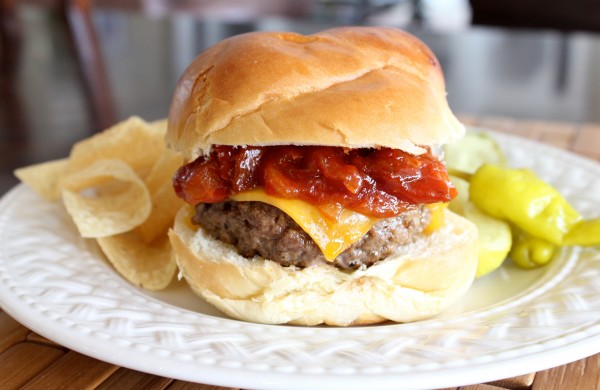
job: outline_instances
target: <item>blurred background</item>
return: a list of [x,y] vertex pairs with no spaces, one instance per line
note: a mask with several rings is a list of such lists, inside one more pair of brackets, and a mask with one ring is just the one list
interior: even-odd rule
[[173,88],[181,72],[205,48],[228,36],[255,30],[285,30],[308,34],[339,25],[388,25],[408,30],[426,42],[439,58],[445,74],[450,105],[458,115],[493,116],[577,122],[600,122],[600,2],[596,0],[576,0],[568,2],[555,0],[174,0],[0,0],[0,195],[17,183],[11,173],[15,167],[66,156],[72,143],[133,114],[151,120],[166,117]]

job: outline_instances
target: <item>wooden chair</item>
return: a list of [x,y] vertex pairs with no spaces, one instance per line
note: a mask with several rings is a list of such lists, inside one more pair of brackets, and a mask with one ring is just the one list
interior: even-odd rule
[[[118,119],[107,73],[104,58],[93,23],[92,14],[93,7],[118,9],[156,15],[167,15],[173,13],[184,13],[201,18],[209,18],[226,21],[232,20],[237,22],[255,20],[263,16],[282,16],[294,18],[305,15],[313,0],[26,0],[17,3],[30,3],[59,10],[66,33],[69,38],[74,56],[77,60],[79,72],[95,130],[100,131],[115,123]],[[8,84],[13,86],[18,66],[22,30],[18,17],[16,0],[0,0],[0,43],[2,47],[2,76],[9,80]],[[11,102],[18,101],[12,97]]]
[[[78,67],[93,123],[93,127],[97,131],[104,129],[116,122],[115,106],[111,94],[104,61],[91,19],[91,6],[89,0],[61,0],[59,1],[45,1],[33,2],[41,5],[58,9],[67,35],[71,41],[74,55],[78,63]],[[11,130],[12,138],[26,137],[27,131],[26,119],[23,115],[19,96],[15,85],[18,75],[22,36],[22,27],[19,19],[16,0],[0,0],[0,42],[2,49],[0,61],[3,108],[7,112],[3,113],[7,121],[7,127]]]

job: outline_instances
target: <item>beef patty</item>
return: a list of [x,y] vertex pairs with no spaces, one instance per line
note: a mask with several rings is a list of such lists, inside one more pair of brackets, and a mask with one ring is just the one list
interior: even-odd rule
[[[192,221],[200,225],[213,237],[235,246],[239,254],[248,258],[258,256],[277,262],[283,266],[307,267],[319,263],[328,263],[317,245],[305,231],[289,216],[274,206],[261,202],[226,202],[210,204],[202,203],[196,206],[196,214]],[[386,258],[400,246],[414,241],[429,223],[431,216],[428,208],[422,206],[409,210],[396,217],[381,220],[362,238],[338,256],[334,261],[335,266],[342,269],[357,269],[363,265],[368,266]]]

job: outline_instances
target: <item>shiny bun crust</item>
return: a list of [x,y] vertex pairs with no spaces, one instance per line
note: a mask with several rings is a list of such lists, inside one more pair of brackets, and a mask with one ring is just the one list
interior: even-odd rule
[[184,207],[177,216],[174,227],[169,234],[181,272],[194,291],[218,309],[233,318],[257,323],[278,324],[284,323],[308,325],[326,324],[340,326],[372,324],[388,320],[399,322],[416,321],[436,315],[458,299],[471,285],[477,265],[477,231],[473,223],[446,210],[444,227],[412,244],[403,247],[400,252],[364,270],[345,272],[327,264],[302,269],[283,267],[276,263],[258,257],[250,260],[239,255],[232,246],[211,238],[189,223],[194,208]]
[[464,128],[449,109],[442,72],[438,61],[432,52],[417,38],[398,29],[378,27],[341,27],[306,36],[294,33],[274,32],[258,32],[239,35],[222,41],[201,54],[186,70],[177,84],[169,114],[167,142],[190,160],[206,153],[214,144],[239,145],[317,144],[350,147],[386,146],[417,154],[424,151],[418,145],[443,144],[459,138],[464,132]]

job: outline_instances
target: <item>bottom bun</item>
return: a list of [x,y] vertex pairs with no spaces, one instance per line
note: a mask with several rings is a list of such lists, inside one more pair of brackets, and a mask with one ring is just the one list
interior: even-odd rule
[[215,307],[231,317],[252,322],[274,324],[286,323],[308,325],[323,324],[341,326],[370,324],[390,320],[397,322],[409,322],[423,319],[436,315],[458,299],[471,286],[476,270],[478,253],[477,244],[477,231],[474,224],[446,209],[444,226],[435,232],[399,249],[398,253],[363,270],[345,271],[326,264],[303,268],[283,267],[276,263],[259,257],[248,259],[238,254],[233,246],[211,238],[200,228],[190,223],[194,208],[185,207],[178,213],[173,230],[169,234],[181,272],[194,291]]

